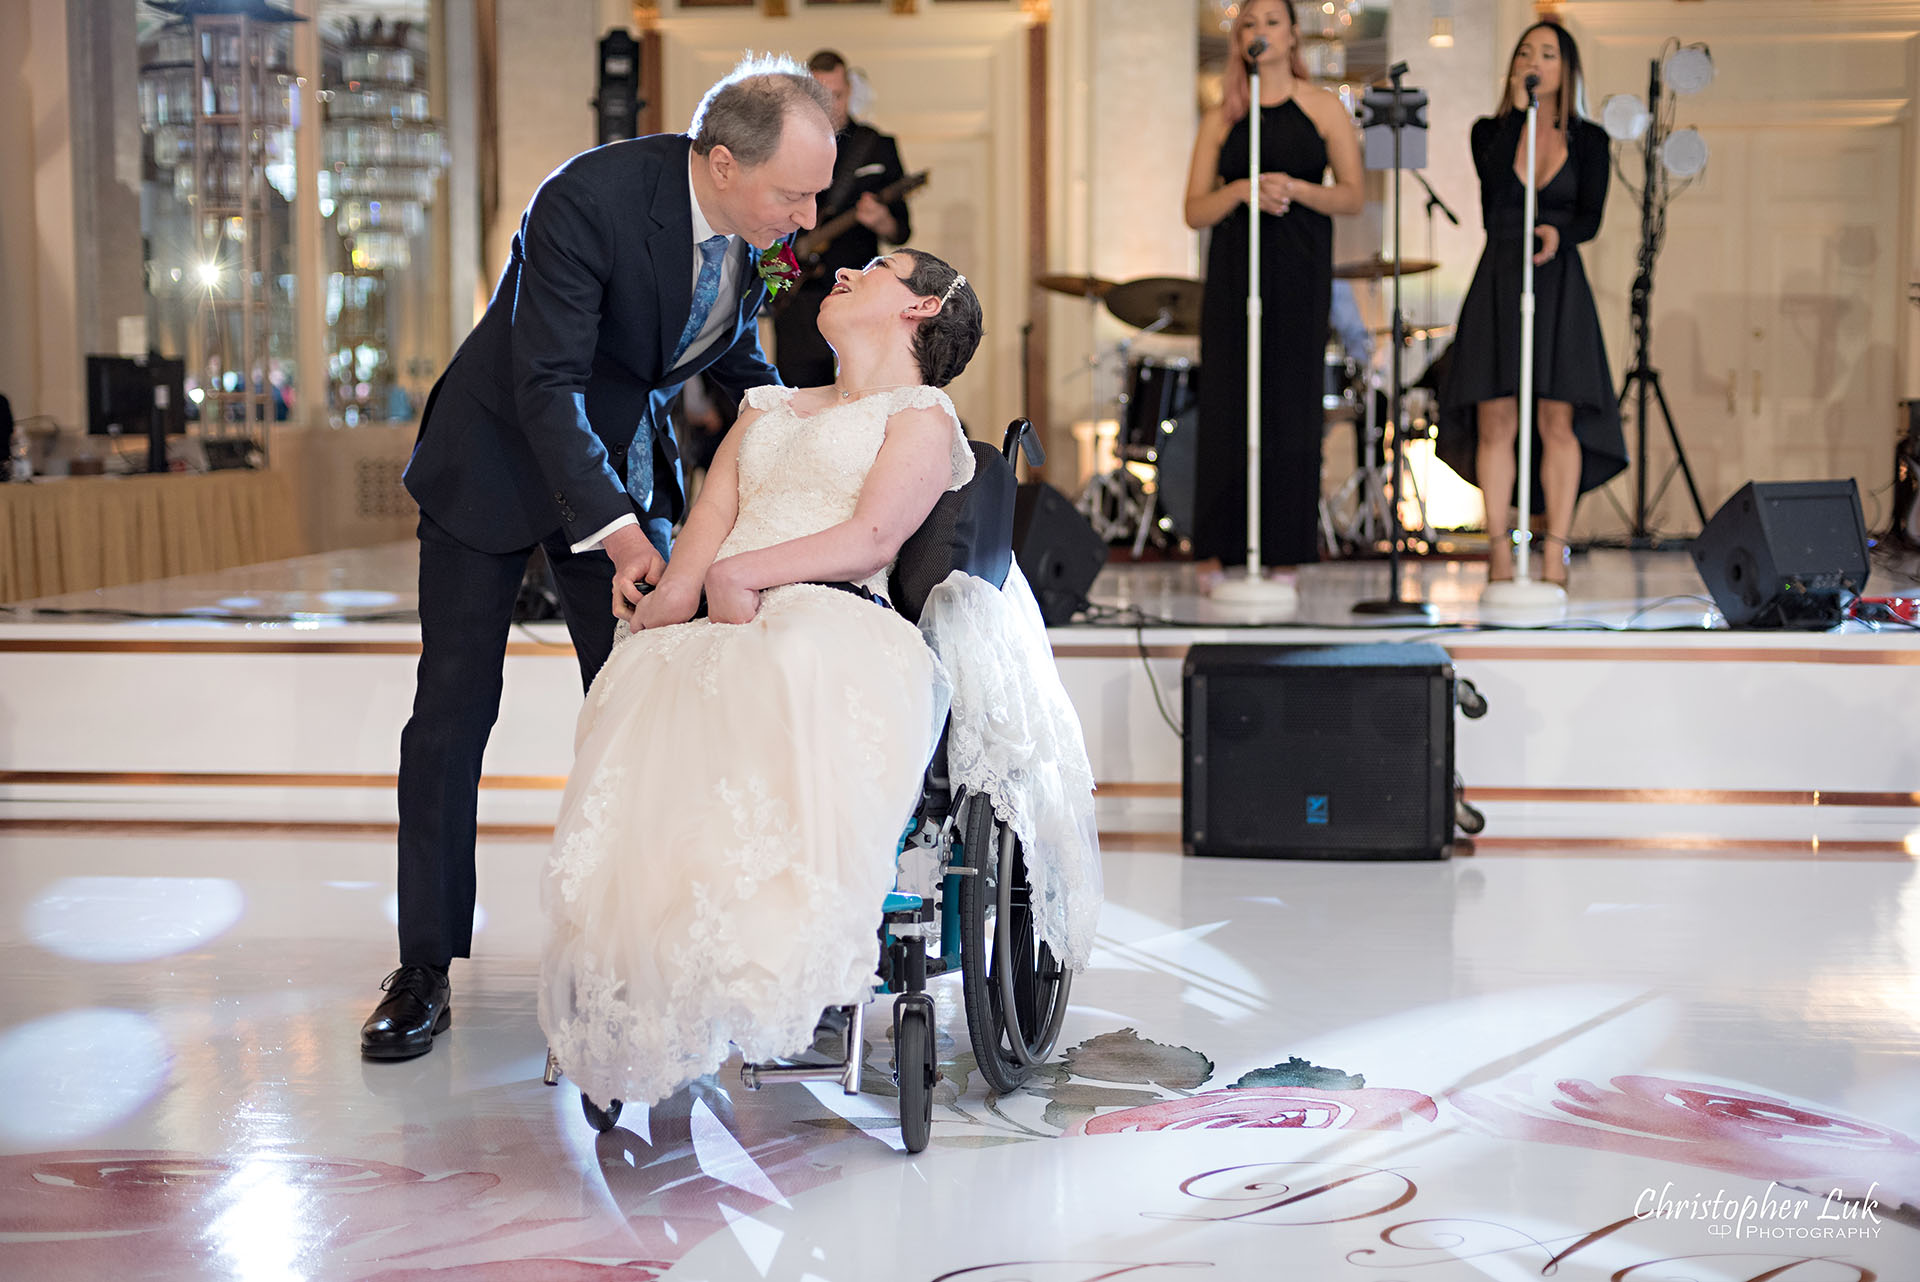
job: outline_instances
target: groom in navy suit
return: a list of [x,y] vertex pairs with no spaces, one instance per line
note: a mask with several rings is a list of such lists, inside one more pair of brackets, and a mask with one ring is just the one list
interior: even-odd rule
[[831,98],[803,68],[781,59],[744,63],[706,94],[687,135],[660,135],[611,144],[574,156],[546,179],[529,205],[490,305],[430,395],[405,483],[419,505],[421,654],[414,707],[400,744],[398,870],[400,965],[381,985],[387,993],[362,1028],[366,1057],[401,1060],[425,1053],[450,1021],[449,961],[469,954],[476,888],[474,851],[478,784],[485,745],[498,710],[510,617],[528,559],[538,545],[551,563],[585,685],[612,649],[615,599],[638,600],[640,581],[657,582],[685,497],[667,409],[683,382],[699,372],[733,395],[779,380],[759,349],[755,318],[766,293],[753,254],[815,225],[815,196],[831,184],[835,153]]

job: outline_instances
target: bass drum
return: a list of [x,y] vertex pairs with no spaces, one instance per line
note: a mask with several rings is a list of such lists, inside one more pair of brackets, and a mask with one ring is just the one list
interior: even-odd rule
[[1157,507],[1172,523],[1173,542],[1190,538],[1193,524],[1200,365],[1183,357],[1143,356],[1129,363],[1127,392],[1122,403],[1118,454],[1124,463],[1150,465],[1157,492]]

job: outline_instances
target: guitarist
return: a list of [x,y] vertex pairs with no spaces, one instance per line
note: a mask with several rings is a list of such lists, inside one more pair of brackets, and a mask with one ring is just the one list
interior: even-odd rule
[[873,194],[901,179],[905,173],[894,138],[850,117],[851,77],[845,58],[833,50],[820,50],[808,60],[808,69],[832,99],[838,149],[832,184],[818,199],[819,223],[852,209],[856,224],[834,240],[820,254],[818,268],[790,292],[786,305],[775,312],[776,362],[783,384],[796,387],[813,387],[832,383],[836,372],[833,352],[818,332],[818,309],[834,283],[834,272],[843,267],[859,270],[880,253],[880,241],[903,244],[911,234],[909,211],[904,196],[884,205]]

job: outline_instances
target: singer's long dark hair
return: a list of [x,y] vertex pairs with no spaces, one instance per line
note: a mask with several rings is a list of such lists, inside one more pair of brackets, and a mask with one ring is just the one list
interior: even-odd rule
[[1557,39],[1562,67],[1561,82],[1556,105],[1559,117],[1547,123],[1564,131],[1571,131],[1573,119],[1587,117],[1584,77],[1578,46],[1571,34],[1558,21],[1544,20],[1535,23],[1521,34],[1510,56],[1501,90],[1500,104],[1495,116],[1503,117],[1515,112],[1524,112],[1524,107],[1515,106],[1513,84],[1514,67],[1521,49],[1531,35],[1540,30],[1552,31]]

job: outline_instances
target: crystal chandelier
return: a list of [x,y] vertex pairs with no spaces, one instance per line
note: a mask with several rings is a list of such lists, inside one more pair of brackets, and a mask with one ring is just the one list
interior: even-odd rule
[[320,211],[349,243],[353,268],[369,272],[403,268],[410,263],[410,240],[424,231],[437,180],[448,161],[444,127],[432,117],[422,69],[408,43],[411,23],[374,18],[368,26],[349,18],[339,53],[339,76],[320,95],[325,107],[323,168],[319,176]]
[[274,25],[302,21],[298,16],[264,0],[146,0],[147,7],[170,20],[151,36],[152,58],[142,63],[138,75],[141,128],[150,141],[153,164],[162,175],[170,175],[176,199],[189,204],[196,198],[195,154],[197,122],[241,116],[243,95],[259,140],[249,147],[237,129],[216,130],[218,155],[206,158],[205,180],[230,193],[242,188],[245,168],[258,163],[265,178],[284,200],[292,200],[295,192],[294,133],[299,80],[287,69],[283,42],[270,43],[271,66],[250,69],[236,44],[195,30],[195,17],[243,17]]

